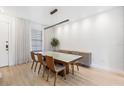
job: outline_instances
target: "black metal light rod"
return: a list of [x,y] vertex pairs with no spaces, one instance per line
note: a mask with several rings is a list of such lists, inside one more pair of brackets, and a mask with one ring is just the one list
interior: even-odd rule
[[44,30],[51,28],[58,25],[69,21],[69,19],[67,19],[65,20],[60,22],[50,26],[44,28]]

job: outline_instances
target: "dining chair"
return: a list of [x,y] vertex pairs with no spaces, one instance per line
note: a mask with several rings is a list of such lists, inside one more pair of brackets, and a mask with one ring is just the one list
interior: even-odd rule
[[[55,52],[58,52],[70,54],[74,54],[79,55],[79,53],[74,51],[62,50],[58,50]],[[76,64],[78,72],[79,70],[79,64],[81,64],[77,61],[76,61],[72,63],[71,62],[72,73],[74,76],[74,67]]]
[[81,63],[80,64],[81,59],[82,59],[85,58],[81,55],[83,54],[80,52],[75,51],[71,51],[71,54],[78,55],[82,56],[80,60],[79,58],[79,60],[75,61],[76,62],[71,63],[72,71],[73,76],[74,74],[74,66],[76,66],[78,71],[79,71],[79,66]]
[[33,62],[31,68],[32,70],[35,62],[36,63],[35,67],[34,72],[36,72],[37,64],[38,64],[38,60],[36,59],[34,51],[31,51],[31,57]]
[[59,72],[64,71],[64,79],[66,79],[66,69],[64,65],[56,64],[54,62],[54,58],[50,56],[46,56],[45,59],[46,57],[46,62],[48,69],[48,73],[47,80],[48,82],[49,78],[50,71],[55,72],[54,87],[56,84],[57,76]]
[[72,73],[74,76],[74,67],[76,64],[78,72],[79,70],[79,64],[81,64],[77,61],[72,63],[71,62]]
[[44,74],[46,69],[46,62],[45,62],[41,53],[39,53],[37,54],[38,60],[38,61],[40,64],[38,72],[38,75],[41,69],[41,66],[43,66],[43,76],[44,78]]

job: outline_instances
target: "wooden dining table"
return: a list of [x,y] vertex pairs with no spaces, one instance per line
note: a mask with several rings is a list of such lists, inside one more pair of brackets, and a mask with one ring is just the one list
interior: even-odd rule
[[44,52],[35,52],[37,53],[35,54],[40,53],[45,57],[47,55],[48,56],[52,56],[57,64],[58,63],[65,65],[66,69],[66,74],[70,73],[69,72],[69,64],[71,64],[71,63],[76,61],[80,59],[81,58],[83,57],[79,55],[70,54],[58,52],[50,51],[46,51]]

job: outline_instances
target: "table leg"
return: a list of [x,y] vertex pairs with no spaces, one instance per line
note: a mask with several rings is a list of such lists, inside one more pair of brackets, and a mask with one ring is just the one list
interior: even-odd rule
[[66,69],[66,74],[69,74],[69,64],[67,64],[65,65]]

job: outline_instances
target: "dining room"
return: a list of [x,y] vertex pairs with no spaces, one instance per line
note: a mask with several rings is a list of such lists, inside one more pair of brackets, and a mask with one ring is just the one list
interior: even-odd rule
[[124,36],[123,28],[124,22],[124,6],[0,6],[0,47],[1,45],[0,54],[0,85],[3,86],[103,86],[124,85],[124,55],[123,51],[124,44],[123,40]]

